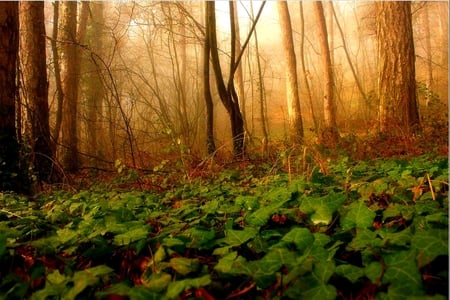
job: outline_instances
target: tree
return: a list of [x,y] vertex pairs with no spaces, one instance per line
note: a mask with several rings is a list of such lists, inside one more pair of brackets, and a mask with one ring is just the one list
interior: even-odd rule
[[[90,2],[91,11],[90,18],[90,31],[88,43],[90,50],[90,54],[87,61],[86,106],[87,114],[86,130],[87,136],[88,153],[91,157],[98,158],[103,158],[105,141],[103,140],[103,126],[101,119],[103,113],[102,109],[105,96],[105,87],[102,79],[104,67],[101,61],[105,51],[103,50],[104,44],[104,3],[100,1]],[[98,159],[93,161],[96,166],[98,163]]]
[[[212,25],[208,23],[213,20],[209,13],[211,13],[211,10],[205,8],[206,13],[205,16],[205,25],[207,29],[205,36],[203,50],[203,90],[206,108],[206,142],[207,154],[212,155],[216,150],[214,138],[214,106],[211,93],[210,80],[210,56],[211,50],[209,29]],[[208,6],[207,2],[205,5]]]
[[380,100],[379,113],[379,132],[385,134],[412,134],[420,131],[420,123],[416,91],[415,70],[415,54],[413,37],[411,7],[411,2],[407,1],[391,2],[386,2],[377,2],[377,28],[378,50],[378,95]]
[[291,20],[289,12],[287,1],[278,1],[277,5],[280,23],[282,35],[281,36],[284,53],[286,64],[286,88],[288,108],[288,113],[290,129],[290,134],[292,142],[302,143],[304,135],[303,128],[300,104],[296,62],[292,32]]
[[0,191],[11,190],[19,192],[28,190],[28,186],[26,178],[21,172],[19,156],[19,143],[16,135],[15,114],[16,76],[16,67],[19,45],[19,25],[18,2],[11,1],[9,2],[0,2],[0,116]]
[[77,40],[76,36],[77,30],[77,2],[72,1],[62,2],[63,13],[61,26],[62,52],[63,73],[62,84],[64,99],[62,110],[62,122],[61,126],[62,132],[62,160],[64,168],[69,172],[77,170],[79,166],[77,129],[78,97],[78,74],[76,73],[78,60],[77,49]]
[[254,30],[263,8],[266,2],[264,1],[261,6],[254,22],[240,52],[236,52],[236,32],[235,27],[236,21],[233,13],[235,2],[229,1],[231,36],[231,49],[229,70],[228,79],[226,85],[222,71],[219,56],[219,50],[217,42],[216,32],[215,1],[208,1],[206,4],[206,14],[208,18],[206,33],[209,38],[210,48],[210,56],[215,76],[217,89],[222,103],[225,107],[230,118],[233,142],[233,152],[236,157],[241,156],[245,154],[245,139],[244,120],[240,108],[238,96],[234,84],[234,77],[242,58],[243,52],[247,45]]
[[324,75],[324,125],[321,130],[322,140],[328,143],[335,143],[339,138],[339,133],[337,128],[336,113],[336,103],[334,93],[334,86],[333,69],[331,59],[330,50],[328,42],[328,36],[326,23],[323,6],[321,1],[317,1],[313,3],[316,17],[319,28],[319,38],[321,51],[322,63]]
[[32,149],[34,170],[39,180],[49,181],[52,173],[53,165],[54,148],[50,136],[49,115],[46,52],[44,14],[44,2],[34,1],[20,2],[20,24],[23,32],[20,39],[21,47],[21,61],[23,80],[23,88],[25,97],[28,101],[28,115],[30,123],[31,131],[30,141]]

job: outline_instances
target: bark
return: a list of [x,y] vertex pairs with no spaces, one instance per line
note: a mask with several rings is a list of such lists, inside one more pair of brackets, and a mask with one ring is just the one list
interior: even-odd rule
[[21,43],[21,62],[23,78],[23,88],[25,96],[28,101],[28,114],[31,127],[31,144],[33,156],[32,161],[35,173],[39,180],[48,181],[51,179],[54,159],[54,148],[50,138],[49,116],[48,93],[47,68],[46,63],[46,48],[44,14],[44,2],[34,1],[20,2],[20,20],[22,33],[20,41]]
[[11,1],[9,2],[0,2],[0,116],[0,191],[5,191],[10,190],[18,192],[28,191],[28,184],[20,169],[19,156],[19,144],[16,136],[15,113],[16,77],[16,66],[18,53],[19,39],[19,25],[18,2]]
[[[211,25],[210,22],[212,18],[208,14],[212,12],[206,8],[205,19],[205,23],[206,29],[204,45],[203,52],[203,90],[206,107],[206,143],[207,151],[208,155],[212,155],[216,150],[214,138],[214,106],[211,93],[210,80],[210,64],[209,60],[211,51],[210,44],[209,33]],[[209,4],[205,4],[205,7]]]
[[377,28],[378,50],[378,94],[380,99],[379,116],[379,129],[381,134],[392,134],[396,135],[403,134],[409,135],[421,131],[416,91],[415,70],[415,55],[412,25],[411,6],[411,2],[380,2],[375,4],[377,5]]
[[289,13],[287,1],[278,1],[277,4],[278,11],[281,29],[281,35],[286,67],[286,94],[288,109],[288,113],[290,129],[290,136],[293,143],[302,143],[304,135],[300,104],[298,81],[297,78],[297,71],[292,30],[290,14]]
[[62,109],[62,122],[61,126],[62,132],[62,162],[65,170],[71,172],[76,171],[79,167],[77,127],[78,101],[78,72],[77,36],[77,2],[69,1],[62,3],[63,13],[63,17],[61,27],[62,53],[63,57],[62,62],[64,72],[62,78],[62,85],[64,97],[64,101]]
[[55,77],[55,84],[57,100],[56,116],[55,125],[52,134],[54,144],[58,145],[61,128],[62,120],[62,109],[64,97],[63,92],[62,84],[60,63],[59,50],[57,45],[59,25],[59,1],[55,1],[53,4],[53,11],[54,15],[53,18],[53,24],[51,44]]
[[[240,156],[244,155],[244,123],[238,101],[236,92],[234,88],[233,77],[235,69],[235,48],[233,43],[234,41],[234,28],[231,29],[232,41],[232,49],[229,81],[227,85],[225,85],[220,64],[216,34],[215,4],[214,1],[208,1],[206,5],[208,21],[206,21],[210,24],[208,32],[211,49],[211,59],[216,79],[216,83],[220,98],[228,113],[230,118],[233,142],[233,152],[235,156]],[[230,13],[231,25],[233,24],[232,18],[234,17]]]
[[[91,16],[90,20],[91,26],[91,38],[89,42],[91,54],[88,60],[88,77],[86,94],[87,110],[87,127],[88,153],[93,157],[102,160],[104,159],[104,146],[106,142],[103,137],[103,126],[101,120],[103,113],[103,104],[105,96],[105,89],[102,78],[103,65],[100,59],[103,55],[104,51],[103,50],[104,45],[103,41],[104,25],[104,6],[103,2],[91,2]],[[93,162],[95,166],[98,166],[98,159]]]
[[321,51],[322,63],[324,75],[324,125],[321,131],[323,141],[328,143],[335,144],[339,138],[339,133],[337,128],[336,113],[336,102],[334,92],[333,65],[332,67],[330,50],[328,42],[328,36],[323,6],[321,0],[313,3],[319,29],[319,38]]

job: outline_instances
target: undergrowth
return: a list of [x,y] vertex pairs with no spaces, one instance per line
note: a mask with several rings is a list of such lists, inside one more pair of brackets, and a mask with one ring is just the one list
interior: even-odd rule
[[161,170],[145,175],[127,171],[110,184],[93,185],[83,190],[52,190],[37,195],[32,199],[20,195],[4,193],[0,195],[0,299],[317,299],[448,299],[448,161],[447,157],[420,156],[407,160],[397,158],[354,161],[345,157],[328,162],[326,169],[318,167],[303,168],[301,175],[264,165],[248,164],[244,167],[222,169],[217,172],[188,174],[184,180],[176,180]]

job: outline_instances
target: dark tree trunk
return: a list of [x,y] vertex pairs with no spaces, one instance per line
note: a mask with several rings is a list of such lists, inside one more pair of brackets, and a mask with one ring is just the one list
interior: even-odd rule
[[214,138],[214,106],[211,93],[210,80],[210,64],[209,60],[211,51],[209,33],[211,25],[210,22],[209,9],[207,9],[208,4],[206,2],[205,7],[206,5],[205,24],[206,28],[205,37],[205,42],[203,52],[203,81],[204,95],[206,107],[206,141],[207,151],[208,155],[212,155],[216,150]]
[[31,143],[33,154],[33,160],[34,170],[39,180],[47,181],[51,181],[51,177],[54,159],[54,148],[50,137],[49,116],[48,93],[47,71],[46,60],[46,49],[44,15],[44,2],[35,1],[20,2],[20,16],[23,33],[21,37],[21,60],[22,72],[24,80],[23,84],[24,94],[28,101],[29,107],[28,112],[31,129]]
[[377,2],[377,27],[378,49],[378,91],[380,100],[379,121],[379,125],[380,133],[387,134],[412,134],[420,131],[420,122],[416,92],[415,69],[415,54],[413,37],[411,7],[411,2],[407,1],[389,2]]
[[16,66],[18,53],[19,37],[19,27],[18,2],[11,1],[9,2],[0,2],[0,191],[10,190],[18,192],[28,191],[28,181],[20,170],[19,145],[16,135],[15,116],[16,75]]

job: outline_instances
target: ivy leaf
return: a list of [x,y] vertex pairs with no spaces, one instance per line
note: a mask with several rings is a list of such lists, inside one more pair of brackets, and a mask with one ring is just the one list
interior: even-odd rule
[[121,246],[128,245],[132,243],[140,240],[146,238],[149,234],[148,228],[144,226],[140,226],[124,233],[116,235],[114,238],[114,244]]
[[185,276],[190,273],[195,272],[200,268],[200,264],[198,259],[193,259],[182,257],[176,257],[171,259],[169,263],[172,268],[177,272],[182,275]]
[[295,244],[299,250],[303,251],[314,243],[314,237],[312,233],[306,228],[293,228],[287,234],[283,236],[282,241]]
[[321,198],[313,197],[303,197],[300,204],[299,209],[303,212],[309,215],[312,222],[316,225],[322,224],[323,225],[328,225],[331,223],[333,215],[346,199],[346,195],[342,193],[331,193]]
[[178,280],[169,284],[165,297],[167,299],[178,299],[178,296],[184,291],[191,288],[196,288],[209,285],[211,281],[210,275],[204,275],[204,276],[196,278],[190,279]]
[[248,213],[245,218],[247,223],[252,226],[262,226],[266,225],[271,216],[277,212],[279,208],[269,206],[265,206],[256,210],[256,211],[252,213]]
[[417,256],[417,260],[420,268],[429,263],[433,261],[437,256],[442,255],[448,255],[448,230],[440,229],[432,229],[428,230],[423,230],[417,231],[415,235],[412,238],[412,248],[417,249],[418,254]]
[[386,270],[383,277],[383,283],[390,283],[389,290],[387,291],[395,291],[396,294],[411,295],[411,296],[424,294],[420,272],[415,260],[416,255],[416,251],[407,250],[409,251],[398,251],[388,254],[382,255],[386,265]]
[[172,280],[172,278],[170,274],[163,272],[159,273],[151,273],[150,276],[143,276],[142,281],[143,285],[153,292],[162,292],[165,290]]
[[363,269],[359,267],[347,264],[343,264],[345,265],[340,265],[336,267],[336,274],[343,277],[347,278],[350,282],[354,283],[360,278],[365,275],[364,274],[364,269]]
[[246,227],[242,230],[232,230],[234,229],[225,230],[225,238],[221,239],[220,241],[231,246],[237,246],[241,245],[245,243],[256,236],[258,232],[258,229],[253,227]]
[[267,272],[275,272],[280,269],[282,265],[289,266],[295,265],[297,257],[294,252],[290,251],[285,248],[273,248],[260,260],[262,268]]
[[364,202],[359,201],[353,203],[349,205],[347,214],[342,218],[341,225],[343,230],[349,230],[355,228],[361,228],[363,229],[371,227],[376,214],[374,211],[370,210]]

